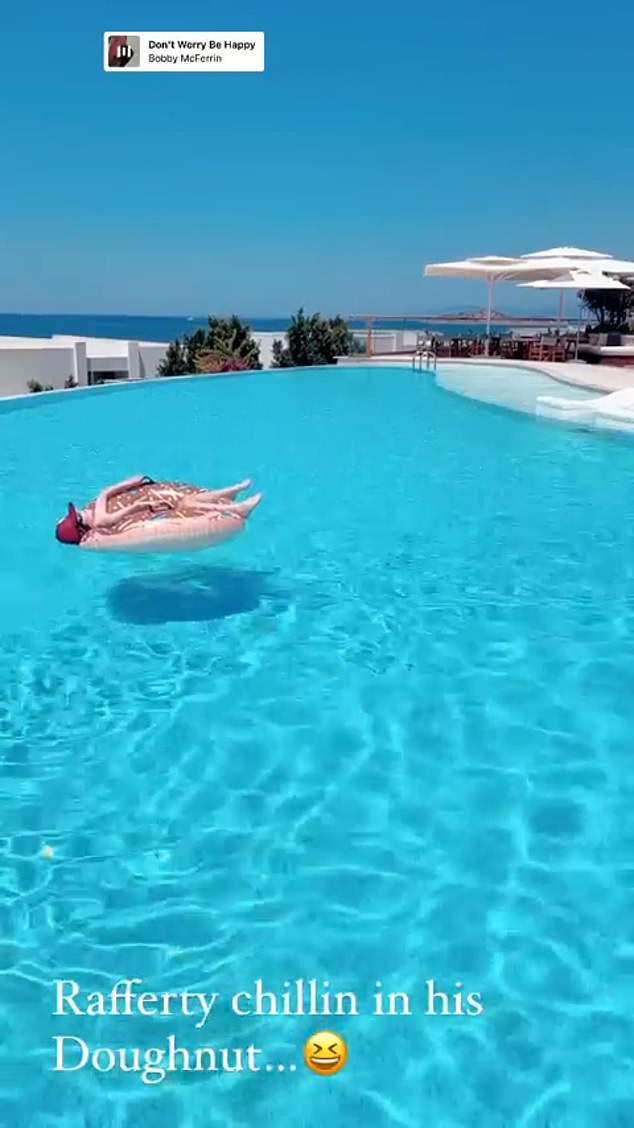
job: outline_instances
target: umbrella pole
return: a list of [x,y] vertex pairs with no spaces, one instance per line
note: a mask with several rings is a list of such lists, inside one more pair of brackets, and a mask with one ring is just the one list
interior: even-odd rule
[[582,304],[583,300],[582,294],[580,292],[579,297],[579,303],[578,318],[576,338],[575,351],[575,360],[579,359],[578,358],[578,354],[580,338],[583,306]]
[[564,304],[564,292],[563,288],[560,292],[559,310],[558,317],[558,328],[561,329],[561,325],[563,320]]
[[494,279],[490,277],[488,284],[488,295],[487,318],[486,328],[485,349],[485,355],[489,357],[490,345],[490,335],[491,325],[492,305],[493,297]]

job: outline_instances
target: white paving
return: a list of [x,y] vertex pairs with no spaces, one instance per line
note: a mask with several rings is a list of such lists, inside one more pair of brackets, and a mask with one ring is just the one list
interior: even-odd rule
[[[599,392],[608,393],[626,388],[634,388],[634,367],[626,367],[612,366],[608,364],[594,365],[573,361],[562,363],[555,363],[531,361],[510,361],[483,357],[470,359],[444,358],[438,360],[438,368],[445,366],[464,366],[499,365],[505,369],[518,368],[542,372],[562,383]],[[373,363],[385,366],[412,367],[412,355],[395,357],[392,353],[369,357],[360,356],[339,358],[337,364],[344,366]]]

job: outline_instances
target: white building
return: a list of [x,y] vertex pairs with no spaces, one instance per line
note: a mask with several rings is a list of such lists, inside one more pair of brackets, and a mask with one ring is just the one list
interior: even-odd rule
[[[50,338],[0,337],[0,398],[27,394],[35,385],[37,390],[47,388],[60,389],[71,385],[86,386],[114,379],[145,379],[155,377],[160,363],[168,347],[167,343],[54,335]],[[268,369],[271,365],[273,341],[284,334],[265,333],[253,336],[260,346],[262,366]]]

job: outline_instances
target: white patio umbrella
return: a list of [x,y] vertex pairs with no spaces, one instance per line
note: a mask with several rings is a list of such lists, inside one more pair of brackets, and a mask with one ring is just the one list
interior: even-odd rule
[[[572,247],[565,246],[552,248],[546,250],[525,255],[520,257],[527,259],[543,259],[562,258],[585,261],[599,259],[606,259],[612,257],[604,253]],[[583,269],[582,264],[578,269]]]
[[559,267],[562,274],[572,270],[589,271],[618,276],[634,276],[634,261],[619,259],[612,256],[590,251],[584,251],[578,248],[570,248],[562,247],[520,256],[520,261],[525,262],[537,269],[543,268],[544,272],[540,277],[551,278],[553,267]]
[[[579,270],[571,270],[567,274],[553,278],[544,278],[518,284],[520,288],[551,289],[561,290],[562,295],[565,290],[575,290],[581,293],[587,290],[626,290],[632,288],[621,281],[595,269],[593,261],[593,269]],[[582,314],[582,301],[580,295],[575,354],[575,358],[578,352]]]
[[[544,251],[521,256],[522,260],[532,264],[536,269],[539,277],[550,278],[552,267],[560,267],[562,275],[568,276],[569,272],[576,270],[598,272],[609,275],[634,276],[634,261],[620,260],[602,253],[571,247],[556,247]],[[559,325],[563,321],[564,290],[571,287],[561,287],[560,292],[558,318]]]
[[[569,279],[570,271],[586,269],[608,275],[634,276],[634,261],[618,260],[595,252],[569,247],[557,247],[548,250],[514,258],[494,255],[488,256],[476,256],[458,261],[429,264],[424,268],[424,276],[436,276],[481,279],[488,284],[488,297],[485,350],[488,355],[494,290],[496,283],[503,281],[551,280],[564,275]],[[577,285],[554,285],[554,289],[574,288],[579,289]],[[559,321],[563,315],[563,292],[561,292]]]
[[[536,277],[551,278],[557,273],[564,274],[570,271],[588,271],[617,276],[634,276],[634,261],[618,259],[610,257],[583,261],[571,259],[564,257],[551,257],[534,258],[526,256],[517,260],[532,270]],[[539,276],[536,271],[544,271]]]
[[528,261],[516,258],[493,255],[469,258],[464,260],[432,264],[428,264],[424,269],[424,276],[435,276],[480,279],[488,284],[488,296],[485,349],[488,356],[494,290],[495,284],[500,281],[515,281],[525,278],[555,276],[563,269],[558,263],[552,267],[544,267],[542,263],[537,267]]
[[[561,247],[550,248],[540,252],[534,252],[520,257],[527,260],[569,260],[571,265],[578,263],[578,269],[592,269],[592,260],[606,259],[610,257],[604,253],[568,246],[559,246]],[[558,324],[561,325],[563,319],[565,290],[561,288],[560,293],[558,316]]]
[[622,277],[634,277],[634,261],[630,260],[622,260],[609,257],[601,260],[593,260],[591,264],[592,271],[597,271],[606,274]]

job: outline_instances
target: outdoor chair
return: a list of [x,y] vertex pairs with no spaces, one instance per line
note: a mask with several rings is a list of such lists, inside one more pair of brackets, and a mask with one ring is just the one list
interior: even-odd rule
[[531,340],[528,345],[528,353],[527,360],[544,360],[544,346],[540,340]]

